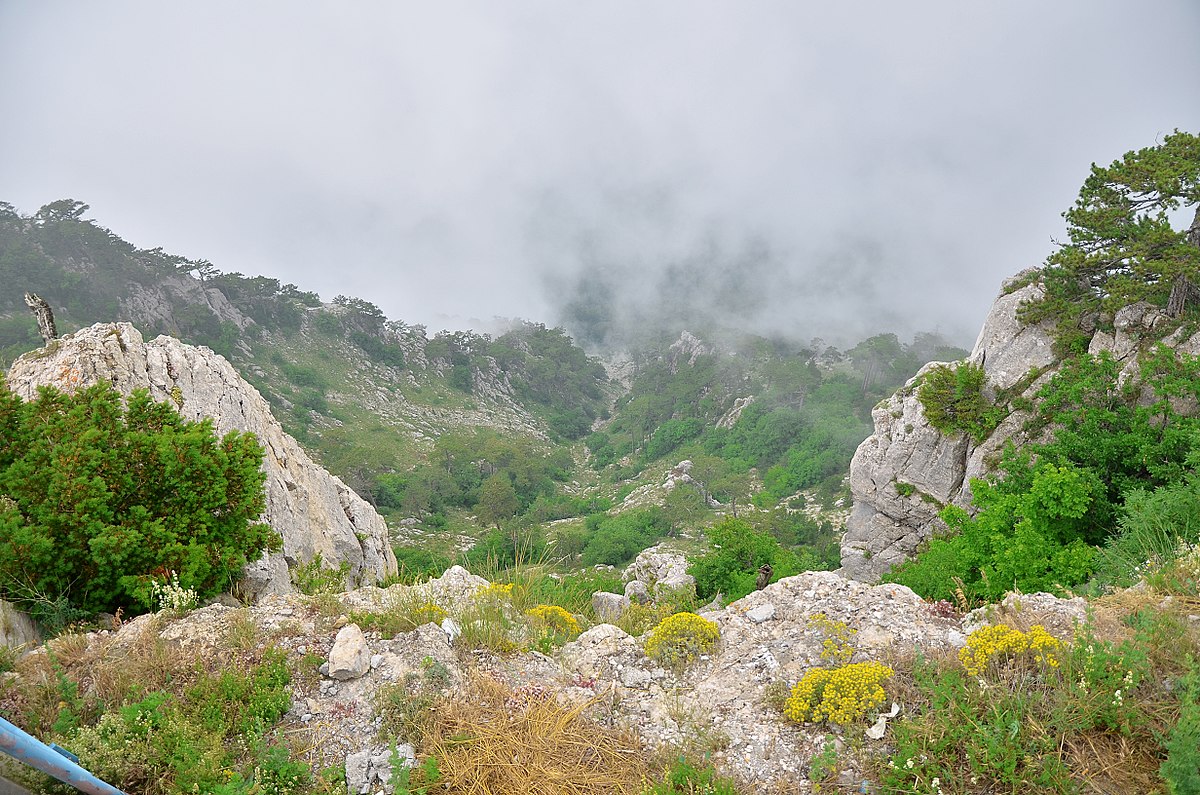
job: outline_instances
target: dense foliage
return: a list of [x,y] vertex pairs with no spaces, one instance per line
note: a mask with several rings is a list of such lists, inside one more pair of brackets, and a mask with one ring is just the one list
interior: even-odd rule
[[918,388],[918,394],[925,416],[933,427],[948,435],[967,434],[978,444],[988,437],[1005,415],[1004,407],[997,406],[984,394],[985,376],[982,366],[961,362],[955,365],[936,366],[925,374]]
[[187,422],[169,405],[152,401],[146,392],[135,392],[126,406],[114,388],[104,383],[69,394],[43,387],[35,401],[23,402],[0,384],[0,594],[40,614],[64,601],[86,613],[148,608],[151,582],[176,572],[183,587],[196,589],[200,596],[210,596],[228,587],[245,563],[279,540],[268,526],[255,523],[264,508],[262,450],[253,435],[231,432],[218,439],[210,421]]

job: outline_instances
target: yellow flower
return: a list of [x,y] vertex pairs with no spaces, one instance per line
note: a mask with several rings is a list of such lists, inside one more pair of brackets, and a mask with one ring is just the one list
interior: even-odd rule
[[696,661],[700,656],[714,649],[719,638],[719,628],[715,623],[693,613],[681,612],[668,617],[658,624],[650,633],[645,643],[644,649],[647,656],[667,665],[681,667]]
[[785,716],[797,722],[826,720],[844,725],[864,717],[867,712],[881,705],[886,697],[882,684],[894,674],[894,670],[889,666],[874,661],[844,665],[835,669],[811,668],[792,690],[784,709]]
[[537,623],[557,633],[576,635],[580,634],[580,628],[576,619],[562,607],[555,605],[546,605],[542,604],[528,610],[526,614]]
[[1059,663],[1056,653],[1062,646],[1061,642],[1048,633],[1043,625],[1035,625],[1026,633],[1006,625],[995,625],[979,628],[968,637],[966,646],[959,650],[958,657],[970,676],[978,676],[985,670],[992,659],[1002,656],[1014,657],[1031,651],[1041,664],[1051,667],[1058,667]]

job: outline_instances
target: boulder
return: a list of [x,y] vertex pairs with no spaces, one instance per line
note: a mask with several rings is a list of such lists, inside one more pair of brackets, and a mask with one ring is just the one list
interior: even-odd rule
[[612,622],[618,620],[623,612],[630,606],[630,598],[620,594],[598,591],[592,594],[592,603],[594,611],[599,621],[604,622]]
[[0,646],[20,647],[29,644],[35,645],[41,643],[41,635],[37,626],[31,618],[6,601],[0,599]]
[[210,417],[220,435],[232,430],[254,433],[265,450],[263,469],[266,473],[266,507],[262,519],[283,537],[283,551],[267,555],[247,566],[241,589],[250,599],[292,591],[288,567],[311,562],[318,554],[329,568],[349,564],[349,585],[373,582],[397,571],[384,520],[342,481],[317,465],[271,414],[269,406],[255,388],[241,378],[227,360],[207,348],[188,345],[164,335],[147,342],[130,323],[97,324],[59,338],[46,347],[22,356],[12,366],[7,377],[8,389],[26,399],[34,398],[38,386],[50,384],[66,391],[106,380],[126,395],[138,388],[147,389],[155,400],[173,403],[189,421]]

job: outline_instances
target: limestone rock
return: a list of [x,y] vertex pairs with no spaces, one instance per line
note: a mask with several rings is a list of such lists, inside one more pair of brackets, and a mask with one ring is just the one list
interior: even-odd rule
[[1010,593],[999,603],[974,610],[966,615],[963,620],[964,631],[969,634],[986,625],[1008,620],[1021,628],[1039,624],[1060,639],[1073,640],[1076,627],[1088,622],[1088,604],[1082,597],[1062,598],[1043,592],[1029,594]]
[[288,566],[307,563],[319,554],[331,568],[348,562],[351,582],[370,582],[396,572],[397,566],[383,518],[339,479],[317,465],[272,416],[268,404],[253,387],[242,379],[224,358],[206,348],[189,346],[172,337],[160,336],[148,343],[130,323],[97,324],[62,337],[47,347],[20,357],[6,376],[9,390],[29,400],[41,384],[71,389],[105,380],[125,394],[145,387],[156,400],[173,403],[189,421],[211,417],[219,434],[233,430],[254,432],[265,451],[266,507],[262,518],[283,537],[283,549],[248,565],[242,587],[251,598],[291,591]]
[[984,367],[988,383],[994,389],[1008,389],[1022,379],[1031,369],[1051,366],[1056,362],[1050,330],[1045,325],[1023,326],[1017,318],[1017,311],[1021,304],[1041,298],[1044,294],[1042,286],[1036,282],[1010,292],[1002,292],[991,307],[967,362]]
[[[976,445],[965,435],[948,437],[929,424],[917,394],[919,380],[931,369],[944,363],[929,363],[903,387],[873,410],[874,433],[859,446],[851,463],[850,483],[854,504],[842,542],[842,574],[872,583],[894,566],[914,556],[920,545],[944,527],[937,515],[945,505],[970,505],[969,479],[985,475],[994,454],[1010,439],[1021,441],[1022,416],[1012,415],[982,444]],[[966,362],[983,367],[989,393],[1014,387],[1032,371],[1045,372],[1056,362],[1050,332],[1046,326],[1022,326],[1016,317],[1020,304],[1042,296],[1042,287],[1036,282],[998,296]],[[1026,392],[1039,387],[1049,377],[1047,373],[1026,388]]]
[[696,336],[686,330],[681,332],[680,338],[670,346],[667,359],[667,366],[672,374],[677,373],[680,366],[685,361],[688,366],[692,366],[700,357],[712,353],[713,349],[706,345]]
[[41,640],[41,635],[34,621],[7,601],[0,600],[0,646],[20,647],[29,644],[38,644]]
[[371,670],[371,653],[362,630],[355,624],[348,624],[340,629],[335,638],[334,644],[329,656],[328,677],[342,681],[359,678]]
[[632,580],[627,582],[624,591],[624,595],[633,603],[641,604],[650,601],[650,595],[646,584],[638,580]]
[[161,277],[149,285],[133,284],[128,294],[120,302],[121,316],[135,320],[144,327],[171,329],[178,328],[178,322],[175,315],[176,307],[191,307],[208,309],[219,321],[235,325],[240,332],[254,325],[254,321],[239,311],[219,289],[205,287],[203,282],[183,274]]
[[642,551],[626,569],[622,577],[627,581],[638,580],[656,593],[667,593],[683,589],[694,588],[695,579],[687,573],[688,561],[681,553],[663,552],[658,545]]
[[472,574],[462,566],[456,565],[446,571],[442,576],[414,586],[393,585],[385,589],[372,586],[360,588],[342,595],[341,601],[346,610],[379,610],[388,608],[396,604],[397,600],[418,601],[428,601],[449,612],[456,612],[467,606],[481,589],[485,588],[490,584],[485,578]]
[[[352,795],[366,795],[380,791],[388,793],[395,792],[390,780],[393,772],[391,761],[391,749],[387,746],[373,746],[348,755],[345,761],[345,772],[347,791]],[[396,752],[408,767],[415,766],[415,750],[411,744],[397,745]]]
[[582,633],[577,639],[563,646],[561,656],[567,669],[590,679],[609,678],[628,664],[632,664],[642,656],[640,647],[636,640],[618,627],[610,624],[599,624]]
[[599,591],[592,593],[592,606],[599,621],[610,622],[618,620],[625,609],[629,607],[630,601],[629,597],[620,594]]

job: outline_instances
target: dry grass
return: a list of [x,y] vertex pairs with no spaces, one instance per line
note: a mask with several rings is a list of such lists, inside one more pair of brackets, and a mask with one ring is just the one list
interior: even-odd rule
[[541,795],[642,792],[654,769],[633,735],[601,727],[584,716],[591,702],[570,706],[559,704],[552,696],[533,691],[512,691],[489,677],[473,677],[462,695],[436,708],[422,750],[437,757],[444,785],[437,788],[439,792],[479,795]]
[[1163,784],[1158,772],[1159,759],[1157,747],[1111,732],[1092,731],[1064,736],[1060,741],[1059,755],[1066,762],[1083,793],[1102,793],[1106,795],[1124,795],[1128,793],[1148,793],[1161,792]]

